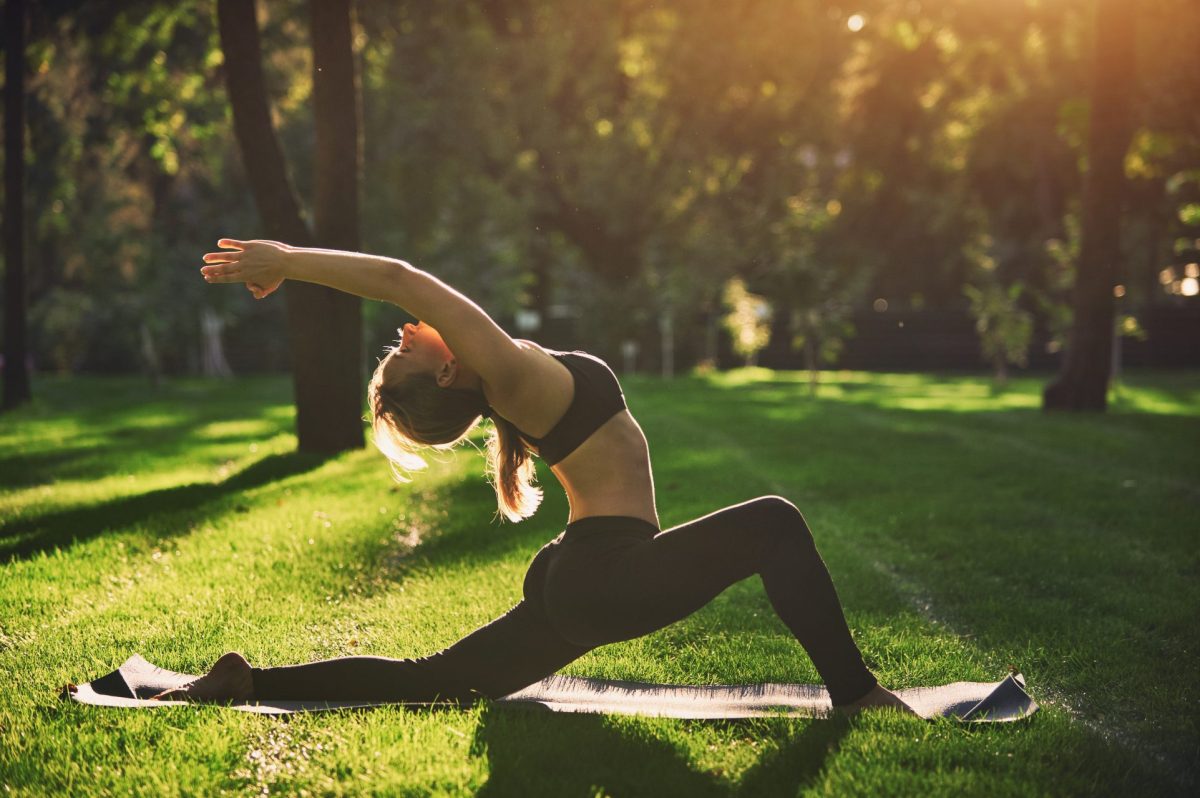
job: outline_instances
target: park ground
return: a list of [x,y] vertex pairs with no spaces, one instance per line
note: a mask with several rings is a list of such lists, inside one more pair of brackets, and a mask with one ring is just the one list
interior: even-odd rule
[[[1200,648],[1199,528],[1200,373],[1129,374],[1106,415],[1043,415],[1038,408],[1041,379],[1022,378],[998,392],[982,377],[827,372],[814,398],[803,375],[749,369],[664,381],[630,378],[627,399],[651,441],[662,522],[667,526],[760,494],[781,493],[802,507],[834,577],[864,656],[886,684],[897,687],[998,678],[1018,667],[1044,710],[1025,722],[975,727],[875,713],[850,719],[701,722],[602,716],[550,716],[499,707],[324,714],[281,721],[210,707],[134,712],[78,706],[57,698],[62,685],[106,673],[136,651],[171,669],[196,672],[232,648],[265,666],[349,654],[409,656],[439,649],[516,602],[529,557],[561,528],[568,509],[548,470],[546,503],[532,520],[498,525],[481,458],[469,447],[440,457],[410,485],[395,484],[379,454],[367,449],[328,459],[296,455],[288,382],[282,378],[171,382],[157,388],[133,379],[42,379],[34,405],[0,418],[0,794],[145,795],[153,794],[644,795],[1193,795],[1200,756],[1195,658]],[[772,613],[758,581],[748,579],[692,618],[646,638],[596,650],[566,669],[572,674],[681,683],[815,681],[815,670]]]

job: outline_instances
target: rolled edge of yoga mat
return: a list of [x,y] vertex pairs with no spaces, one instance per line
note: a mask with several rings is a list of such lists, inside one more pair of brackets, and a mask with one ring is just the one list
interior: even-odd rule
[[[824,717],[832,711],[827,693],[822,686],[801,684],[695,685],[665,685],[556,675],[493,702],[503,705],[557,712],[621,714],[692,719],[738,719],[775,716]],[[947,717],[967,722],[1008,722],[1031,716],[1039,707],[1025,690],[1021,674],[1012,674],[997,683],[960,682],[934,687],[907,688],[895,692],[923,718]],[[180,687],[198,677],[162,669],[135,654],[114,671],[63,695],[83,704],[130,708],[158,708],[172,706],[196,706],[185,701],[151,701],[150,697],[168,689]],[[300,701],[263,701],[250,704],[229,705],[236,710],[271,715],[343,709],[356,709],[390,705],[383,702]],[[417,709],[429,704],[390,704]]]

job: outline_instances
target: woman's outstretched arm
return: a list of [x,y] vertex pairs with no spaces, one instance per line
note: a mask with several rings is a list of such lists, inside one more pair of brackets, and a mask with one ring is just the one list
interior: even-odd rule
[[525,352],[472,300],[432,275],[396,259],[342,251],[293,247],[274,241],[220,239],[218,245],[225,251],[206,253],[202,270],[205,280],[212,283],[243,283],[260,299],[274,292],[285,279],[316,283],[367,298],[392,302],[436,328],[456,357],[479,374],[492,390],[502,393],[519,383]]

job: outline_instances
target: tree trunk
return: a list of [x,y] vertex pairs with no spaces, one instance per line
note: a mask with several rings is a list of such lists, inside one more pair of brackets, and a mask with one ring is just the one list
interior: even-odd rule
[[705,344],[704,348],[705,358],[711,368],[715,369],[718,367],[719,351],[720,316],[718,311],[713,308],[719,307],[719,297],[714,297],[708,303],[705,313]]
[[140,349],[144,367],[152,385],[156,388],[162,387],[163,377],[161,365],[161,360],[153,331],[149,322],[144,319],[139,326]]
[[1074,317],[1063,365],[1058,377],[1043,392],[1043,410],[1105,410],[1112,360],[1114,309],[1113,287],[1118,275],[1117,262],[1120,256],[1119,230],[1124,189],[1124,159],[1132,134],[1131,107],[1134,76],[1134,44],[1135,4],[1122,0],[1098,0],[1097,9],[1088,150],[1088,168],[1083,195],[1082,239],[1073,300]]
[[817,348],[814,335],[811,332],[805,336],[804,353],[805,364],[809,374],[809,384],[810,394],[815,396],[818,390],[819,378],[818,374],[819,364],[817,353]]
[[200,319],[201,337],[201,373],[205,376],[225,379],[233,376],[233,372],[229,365],[225,355],[221,336],[224,326],[224,322],[220,316],[208,306],[201,309]]
[[[318,285],[294,283],[290,287],[288,314],[291,335],[301,450],[335,452],[362,447],[364,390],[361,298]],[[359,90],[352,47],[352,0],[310,0],[310,35],[313,52],[313,104],[315,124],[314,226],[317,246],[354,251],[361,249],[359,226]]]
[[[345,296],[322,286],[289,282],[284,286],[296,406],[299,449],[307,452],[332,453],[362,447],[361,320],[358,298]],[[253,0],[217,0],[218,20],[235,129],[251,189],[268,236],[301,246],[312,246],[315,240],[302,216],[270,118],[262,66],[261,47]],[[357,115],[348,122],[326,118],[348,103],[354,108],[356,93],[350,47],[348,2],[326,3],[313,0],[314,92],[317,123],[317,225],[322,244],[357,249]],[[342,165],[326,151],[340,146],[348,148],[352,191],[344,195],[347,177],[327,174]],[[324,20],[326,5],[345,17],[344,25]],[[330,44],[345,51],[330,58]],[[348,138],[338,128],[347,124],[352,133]],[[348,71],[341,68],[343,59],[351,65]]]
[[659,320],[661,364],[661,376],[665,379],[670,379],[674,377],[674,350],[675,346],[674,335],[674,323],[673,310],[667,309],[660,312]]
[[5,278],[4,286],[3,409],[11,409],[29,401],[31,393],[28,359],[24,249],[24,149],[25,7],[24,0],[6,0],[4,12],[4,42],[6,61],[4,100],[5,116],[5,165],[4,244]]
[[284,158],[271,122],[262,67],[261,49],[254,0],[217,0],[218,24],[225,64],[226,83],[233,114],[234,129],[252,193],[268,236],[299,246],[312,246],[312,236],[301,215],[299,203],[287,174]]

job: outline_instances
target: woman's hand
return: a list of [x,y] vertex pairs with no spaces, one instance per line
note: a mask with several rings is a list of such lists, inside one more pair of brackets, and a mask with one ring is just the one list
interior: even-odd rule
[[277,241],[263,240],[242,241],[224,238],[218,241],[218,246],[228,251],[206,253],[203,258],[206,265],[200,270],[208,283],[244,283],[256,299],[261,299],[276,291],[285,278],[284,263],[285,256],[293,251],[292,247]]

